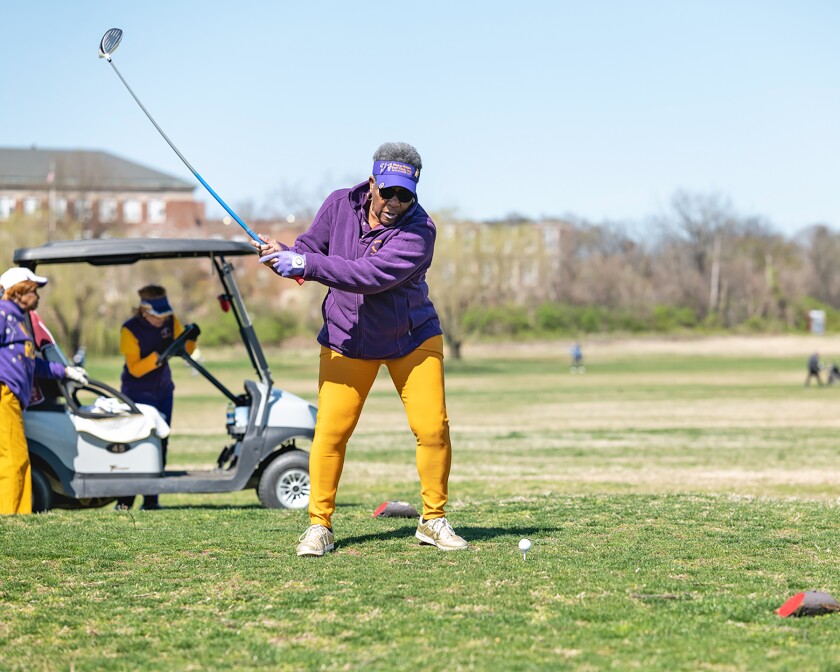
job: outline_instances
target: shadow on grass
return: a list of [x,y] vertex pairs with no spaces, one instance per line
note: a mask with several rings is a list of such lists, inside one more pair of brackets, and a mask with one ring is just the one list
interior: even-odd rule
[[[166,505],[162,506],[162,510],[182,511],[191,510],[245,510],[266,509],[258,502],[253,503],[233,504],[215,504],[211,503],[189,504],[180,504]],[[338,503],[335,508],[349,508],[361,506],[356,503]],[[294,513],[302,509],[272,509],[279,513]],[[149,512],[143,510],[142,513],[154,513],[154,511]],[[132,510],[135,511],[140,511],[139,507]]]
[[[530,536],[550,536],[559,532],[558,528],[542,526],[520,527],[512,527],[508,528],[461,525],[456,528],[457,533],[469,542],[477,542],[488,541],[502,537],[509,537],[516,540]],[[337,539],[337,546],[339,541],[342,546],[357,544],[363,544],[370,541],[380,541],[413,536],[417,524],[413,521],[407,521],[399,527],[376,533],[359,535]]]
[[[161,510],[168,511],[205,510],[247,510],[260,509],[264,508],[259,503],[243,504],[217,504],[204,503],[200,504],[183,504],[163,505]],[[145,511],[135,507],[134,512],[139,512],[145,514],[154,514],[156,511]]]

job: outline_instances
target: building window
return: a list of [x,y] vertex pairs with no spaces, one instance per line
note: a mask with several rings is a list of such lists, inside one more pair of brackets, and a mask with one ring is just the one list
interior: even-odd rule
[[75,200],[74,207],[74,214],[77,221],[86,222],[90,220],[92,215],[92,206],[89,199],[80,198]]
[[24,214],[29,215],[33,215],[37,213],[40,208],[40,199],[36,197],[28,197],[23,200],[23,208]]
[[123,205],[123,219],[125,223],[132,224],[138,224],[142,222],[142,204],[137,200],[126,200]]
[[148,202],[148,222],[154,224],[163,224],[166,220],[166,206],[165,201],[158,199],[150,199]]
[[64,218],[67,212],[67,198],[55,198],[53,204],[53,213],[56,217],[60,218]]
[[15,210],[15,199],[11,197],[6,197],[0,196],[0,219],[5,220],[9,218],[13,214]]
[[539,283],[539,278],[538,269],[532,265],[526,265],[522,270],[522,285],[528,287],[537,287]]
[[445,239],[450,240],[454,238],[456,233],[456,228],[453,226],[446,226],[437,230],[437,237]]
[[477,239],[477,233],[473,228],[469,228],[463,232],[462,237],[463,247],[473,253],[475,243]]
[[116,221],[117,209],[117,203],[115,199],[102,199],[99,203],[99,221],[103,223],[110,223]]
[[552,227],[544,229],[543,234],[543,239],[544,245],[548,248],[552,248],[557,246],[560,242],[560,230],[557,228]]

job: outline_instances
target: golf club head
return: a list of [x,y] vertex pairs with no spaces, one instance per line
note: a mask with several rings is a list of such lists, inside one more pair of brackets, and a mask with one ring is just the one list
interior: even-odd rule
[[101,40],[99,48],[99,57],[110,60],[110,56],[118,47],[122,38],[123,31],[118,28],[112,28],[105,33]]

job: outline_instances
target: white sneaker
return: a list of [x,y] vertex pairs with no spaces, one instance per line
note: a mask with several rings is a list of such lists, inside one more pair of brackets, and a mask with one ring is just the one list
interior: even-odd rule
[[334,550],[334,534],[330,529],[322,525],[311,525],[303,534],[299,539],[299,543],[296,548],[296,552],[298,556],[307,556],[320,557],[329,552]]
[[460,550],[468,548],[468,542],[456,534],[451,526],[445,517],[425,521],[421,516],[415,536],[423,543],[433,545],[445,551],[456,550]]

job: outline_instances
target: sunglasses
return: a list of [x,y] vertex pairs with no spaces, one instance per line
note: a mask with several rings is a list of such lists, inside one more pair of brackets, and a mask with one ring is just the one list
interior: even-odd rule
[[409,203],[414,199],[414,194],[406,189],[398,187],[386,187],[384,188],[379,188],[379,194],[382,199],[386,201],[390,200],[395,196],[398,198],[399,202],[404,204]]

